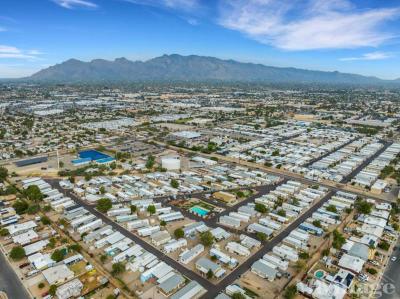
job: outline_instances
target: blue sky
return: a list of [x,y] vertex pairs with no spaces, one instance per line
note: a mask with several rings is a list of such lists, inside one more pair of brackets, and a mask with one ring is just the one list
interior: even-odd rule
[[88,61],[97,58],[112,59],[123,57],[134,60],[145,60],[159,55],[176,53],[186,55],[192,54],[214,56],[225,59],[233,59],[246,62],[253,62],[276,66],[285,66],[320,70],[350,72],[390,79],[400,78],[400,1],[396,0],[217,0],[210,1],[203,0],[0,0],[0,77],[5,78],[26,76],[45,67],[73,58]]

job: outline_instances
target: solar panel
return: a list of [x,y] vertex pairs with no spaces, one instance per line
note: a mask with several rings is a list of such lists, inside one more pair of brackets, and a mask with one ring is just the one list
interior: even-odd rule
[[16,166],[19,167],[27,166],[40,163],[46,162],[48,161],[48,157],[46,156],[42,156],[44,157],[39,157],[28,159],[17,161],[15,163]]

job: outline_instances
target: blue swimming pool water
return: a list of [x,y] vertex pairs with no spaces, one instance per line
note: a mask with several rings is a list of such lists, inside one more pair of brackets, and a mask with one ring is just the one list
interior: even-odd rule
[[206,209],[199,206],[194,206],[190,208],[191,211],[201,216],[206,216],[210,211]]
[[101,164],[110,162],[115,160],[116,159],[108,155],[95,150],[85,150],[80,152],[79,153],[79,158],[71,161],[74,165],[78,165],[85,164],[89,163],[93,161]]
[[323,278],[325,276],[325,272],[321,270],[318,270],[314,273],[315,277],[322,279],[320,278]]
[[93,161],[95,161],[103,159],[110,158],[110,156],[106,154],[100,152],[96,150],[86,150],[79,152],[79,157],[83,159],[88,158],[89,158]]

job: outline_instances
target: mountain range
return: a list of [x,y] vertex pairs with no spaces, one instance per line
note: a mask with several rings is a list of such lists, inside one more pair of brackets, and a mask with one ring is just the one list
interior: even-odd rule
[[41,70],[29,77],[22,79],[32,81],[69,83],[88,82],[127,82],[160,81],[178,81],[197,82],[206,81],[239,82],[275,83],[334,84],[372,85],[391,84],[400,84],[400,80],[383,80],[378,78],[346,73],[308,70],[288,67],[276,67],[259,64],[238,62],[233,60],[224,60],[213,57],[209,57],[193,55],[187,56],[174,54],[157,57],[146,61],[131,61],[125,58],[118,58],[112,61],[101,59],[96,59],[89,62],[72,59]]

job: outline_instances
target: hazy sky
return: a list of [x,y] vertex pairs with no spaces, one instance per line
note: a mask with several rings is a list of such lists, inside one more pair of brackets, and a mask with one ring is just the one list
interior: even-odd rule
[[112,59],[123,57],[134,60],[145,60],[159,55],[176,53],[185,55],[192,54],[215,56],[220,58],[259,63],[276,66],[287,66],[311,69],[350,72],[390,79],[400,77],[400,0],[215,0],[211,1],[201,0],[0,0],[0,77],[19,77],[29,75],[40,69],[71,58],[87,61],[97,58]]

